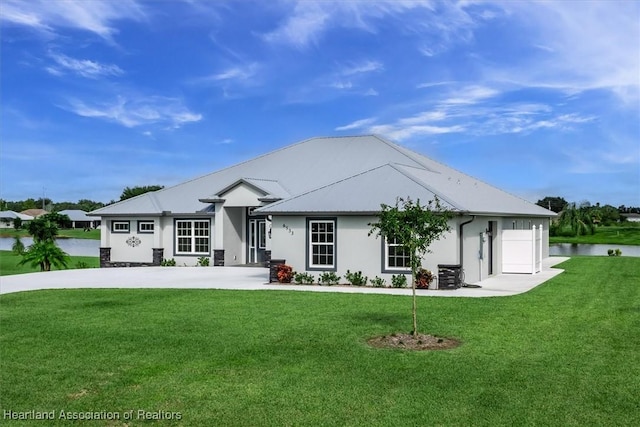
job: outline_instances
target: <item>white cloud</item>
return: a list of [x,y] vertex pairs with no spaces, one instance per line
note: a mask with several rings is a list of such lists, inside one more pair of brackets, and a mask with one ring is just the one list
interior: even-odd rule
[[524,30],[518,37],[530,40],[530,46],[538,50],[538,55],[519,58],[517,63],[486,67],[485,76],[496,81],[506,81],[524,86],[556,89],[571,93],[594,89],[610,90],[622,100],[636,107],[640,94],[640,56],[638,48],[640,37],[640,3],[633,1],[619,1],[543,2],[520,1],[516,2],[499,2],[498,6],[507,10],[510,20],[523,23],[520,27]]
[[332,13],[323,4],[309,1],[307,2],[297,2],[295,6],[292,14],[285,19],[284,23],[273,31],[264,35],[265,40],[272,43],[283,43],[292,45],[301,48],[317,40],[317,36],[325,30]]
[[259,67],[257,63],[252,63],[247,65],[240,65],[228,68],[223,71],[211,75],[200,80],[203,81],[227,81],[231,80],[240,81],[246,81],[252,79],[256,74]]
[[129,128],[133,128],[138,126],[159,124],[165,127],[174,129],[186,124],[200,121],[202,116],[188,110],[179,99],[154,96],[145,98],[129,99],[120,96],[115,101],[90,104],[74,99],[70,100],[66,109],[84,117],[97,118],[117,123]]
[[144,19],[145,15],[141,6],[134,0],[123,0],[113,1],[109,0],[75,1],[33,0],[28,1],[16,0],[3,0],[0,20],[16,25],[27,26],[46,33],[54,33],[56,27],[66,27],[80,29],[94,33],[107,40],[112,42],[112,37],[117,31],[112,25],[114,21],[127,19],[140,21]]
[[62,75],[66,72],[71,72],[87,78],[97,78],[105,76],[118,76],[123,74],[124,72],[121,68],[116,65],[110,64],[102,64],[95,61],[84,59],[76,59],[62,54],[52,53],[49,56],[54,60],[55,64],[46,68],[49,73],[56,75]]
[[339,72],[343,76],[350,76],[358,74],[367,73],[376,71],[380,71],[384,69],[383,64],[377,61],[368,60],[363,62],[346,66]]
[[361,129],[375,122],[376,118],[365,118],[367,119],[363,119],[355,121],[349,124],[338,127],[335,128],[336,131],[341,131],[357,129]]
[[[458,4],[445,2],[437,3],[425,0],[405,1],[392,0],[362,1],[343,1],[345,2],[303,0],[284,2],[285,17],[275,29],[263,35],[264,40],[270,43],[289,45],[302,49],[314,44],[318,44],[324,33],[336,28],[349,28],[374,33],[378,32],[378,24],[393,19],[400,20],[408,32],[428,33],[436,38],[438,46],[444,46],[457,37],[468,38],[470,33],[460,30],[475,24]],[[412,19],[405,19],[410,15]]]

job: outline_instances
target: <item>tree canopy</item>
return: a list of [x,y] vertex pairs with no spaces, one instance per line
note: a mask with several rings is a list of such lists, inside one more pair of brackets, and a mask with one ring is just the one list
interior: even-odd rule
[[159,190],[164,188],[164,186],[158,185],[151,185],[147,186],[143,186],[125,187],[120,197],[120,201],[121,201],[140,195],[145,193]]

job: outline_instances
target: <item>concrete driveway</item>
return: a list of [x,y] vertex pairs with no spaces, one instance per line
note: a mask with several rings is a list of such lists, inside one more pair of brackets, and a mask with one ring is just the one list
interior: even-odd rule
[[[244,267],[133,267],[127,268],[84,269],[65,270],[5,276],[0,276],[0,294],[47,289],[98,288],[166,288],[189,289],[266,290],[281,290],[327,292],[358,293],[401,295],[411,295],[411,289],[402,289],[336,286],[311,286],[268,284],[268,268]],[[417,290],[418,295],[425,296],[456,297],[481,297],[514,295],[525,292],[552,278],[564,271],[551,267],[568,259],[564,257],[552,257],[544,260],[543,271],[535,275],[521,274],[508,274],[492,277],[476,284],[481,288],[463,288],[455,290]]]

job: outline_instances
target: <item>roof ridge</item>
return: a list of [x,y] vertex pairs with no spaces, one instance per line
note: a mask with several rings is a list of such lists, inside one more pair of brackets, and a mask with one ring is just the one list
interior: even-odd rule
[[384,167],[386,166],[390,166],[390,162],[385,164],[382,164],[366,170],[357,173],[352,175],[312,189],[295,195],[281,200],[272,204],[265,206],[270,208],[276,206],[285,202],[288,202],[309,194],[323,189],[340,183],[356,177]]
[[[402,170],[398,167],[399,163],[389,163],[389,165],[395,170],[414,182],[432,193],[437,197],[456,209],[462,211],[466,210],[454,203],[446,197],[442,196],[441,191],[437,191],[431,186],[408,173]],[[422,169],[429,172],[441,174],[440,172],[429,170],[431,169]],[[405,165],[401,166],[411,167],[413,166]],[[416,169],[421,169],[414,167]]]

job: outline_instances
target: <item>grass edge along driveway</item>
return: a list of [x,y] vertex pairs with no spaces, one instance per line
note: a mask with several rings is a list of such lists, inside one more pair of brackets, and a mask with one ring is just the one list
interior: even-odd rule
[[[157,414],[180,413],[181,418],[152,421],[97,420],[73,422],[82,426],[167,425],[209,426],[302,425],[640,425],[639,401],[640,389],[640,285],[640,259],[621,257],[574,258],[560,265],[566,272],[526,294],[510,297],[482,298],[420,298],[419,323],[423,332],[460,338],[464,345],[453,350],[427,353],[368,348],[366,338],[409,329],[411,298],[402,296],[264,291],[172,290],[157,289],[36,291],[0,296],[0,413],[7,411],[106,411],[124,416],[124,412],[142,410]],[[4,420],[3,425],[30,426],[39,422]],[[56,419],[45,425],[70,425],[68,421]]]

